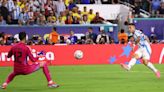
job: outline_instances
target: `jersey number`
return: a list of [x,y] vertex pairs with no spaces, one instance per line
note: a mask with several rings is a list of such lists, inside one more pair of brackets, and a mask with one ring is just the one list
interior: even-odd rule
[[22,56],[22,52],[20,51],[16,52],[15,53],[15,61],[20,63],[21,62],[20,59]]

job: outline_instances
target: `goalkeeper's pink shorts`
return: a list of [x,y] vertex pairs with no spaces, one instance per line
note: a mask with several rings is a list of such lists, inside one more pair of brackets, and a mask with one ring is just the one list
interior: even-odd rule
[[40,67],[39,63],[35,63],[31,65],[22,66],[20,65],[16,65],[15,63],[14,68],[14,72],[18,75],[25,75],[30,74],[40,69]]

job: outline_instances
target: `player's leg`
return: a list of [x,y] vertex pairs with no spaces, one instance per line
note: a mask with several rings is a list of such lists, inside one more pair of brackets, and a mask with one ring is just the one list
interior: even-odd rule
[[43,69],[43,72],[46,77],[46,78],[48,82],[48,86],[51,87],[55,88],[60,86],[58,85],[54,82],[52,81],[50,73],[47,65],[46,62],[41,62],[37,63],[39,62],[36,63],[32,65],[28,66],[28,70],[27,70],[22,74],[27,75],[33,73],[41,68]]
[[43,70],[43,72],[45,75],[48,82],[48,87],[55,88],[60,86],[54,82],[53,81],[50,74],[48,67],[49,66],[45,63],[47,62],[40,62],[40,66]]
[[121,64],[121,68],[122,67],[127,70],[129,71],[136,63],[137,59],[139,59],[142,55],[142,49],[138,49],[133,56],[129,62],[128,65],[124,64]]
[[10,73],[5,82],[2,84],[1,88],[4,89],[6,88],[8,84],[12,81],[17,74],[15,72],[11,72],[13,73]]
[[160,71],[157,70],[154,65],[150,62],[148,61],[150,60],[145,59],[141,59],[143,60],[143,64],[146,66],[155,73],[157,78],[160,78]]
[[145,47],[145,48],[143,52],[143,54],[142,61],[143,59],[143,64],[146,66],[156,74],[157,78],[160,78],[160,73],[154,66],[151,62],[149,62],[151,54],[151,50],[150,46],[149,46]]

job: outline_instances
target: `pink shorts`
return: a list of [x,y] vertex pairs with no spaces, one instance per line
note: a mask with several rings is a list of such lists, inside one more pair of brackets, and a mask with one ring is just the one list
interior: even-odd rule
[[40,67],[39,63],[35,64],[34,64],[26,66],[14,66],[14,72],[18,75],[27,75],[32,73],[40,69]]

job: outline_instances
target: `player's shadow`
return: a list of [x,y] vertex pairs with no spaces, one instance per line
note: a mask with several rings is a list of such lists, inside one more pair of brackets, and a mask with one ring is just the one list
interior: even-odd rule
[[23,92],[38,92],[43,91],[41,92],[46,92],[47,89],[45,88],[18,88],[14,91]]
[[13,91],[16,92],[46,92],[51,90],[51,89],[55,90],[53,89],[58,89],[56,88],[49,88],[45,87],[42,87],[38,88],[18,88],[15,90]]

